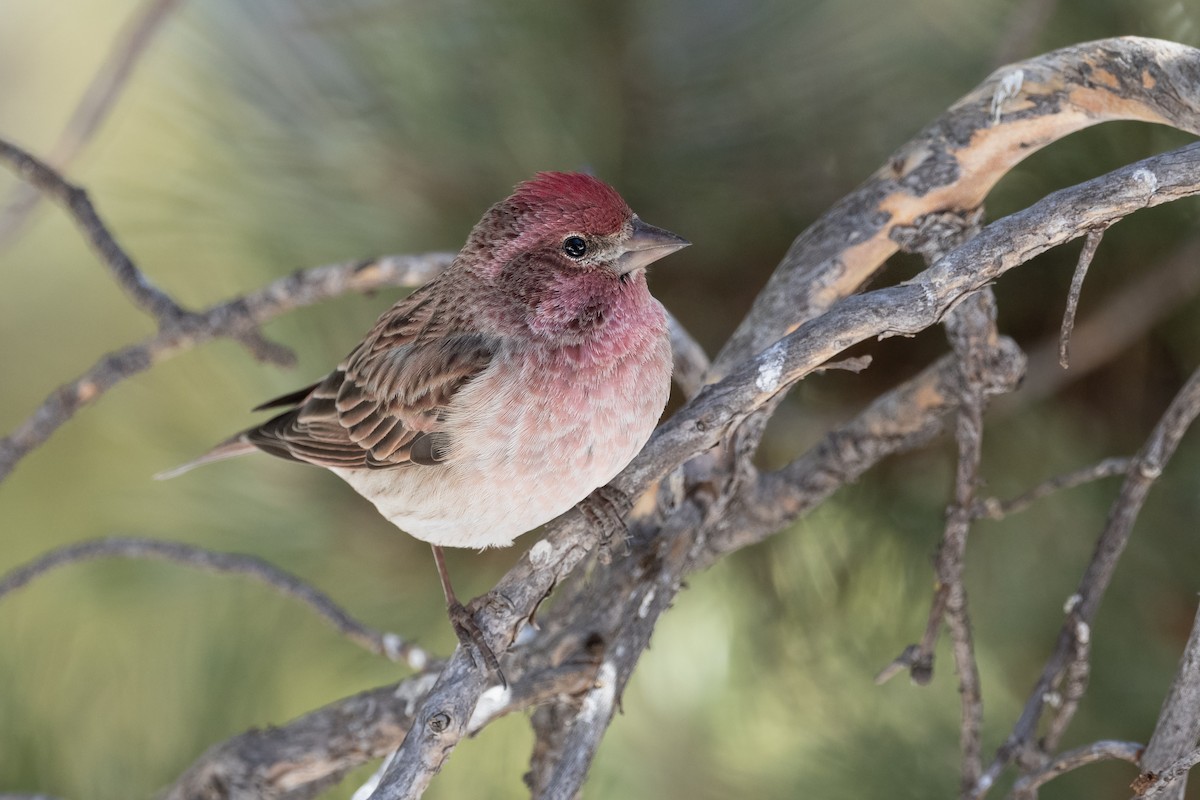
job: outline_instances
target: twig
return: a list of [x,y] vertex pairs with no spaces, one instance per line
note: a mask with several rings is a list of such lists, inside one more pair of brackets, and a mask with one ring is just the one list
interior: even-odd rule
[[1138,765],[1144,748],[1140,743],[1111,740],[1101,740],[1066,752],[1059,755],[1049,763],[1036,771],[1021,777],[1014,783],[1010,797],[1014,800],[1036,800],[1038,788],[1053,779],[1086,765],[1106,760],[1122,760]]
[[[132,16],[114,42],[105,60],[96,73],[46,160],[48,164],[59,170],[65,169],[91,140],[111,110],[133,71],[166,18],[180,4],[182,0],[147,0]],[[7,205],[0,213],[0,248],[10,243],[37,205],[41,195],[27,185],[21,185],[14,191]]]
[[[946,325],[963,377],[963,396],[956,418],[956,437],[958,452],[953,503],[950,507],[935,569],[940,592],[944,592],[945,621],[950,635],[961,701],[960,744],[962,761],[961,785],[964,792],[976,782],[982,770],[982,695],[963,578],[967,542],[972,518],[970,512],[980,480],[979,471],[982,458],[983,415],[986,402],[984,387],[988,352],[997,340],[995,299],[991,289],[987,288],[969,297],[948,315]],[[927,656],[931,664],[933,655],[931,649]]]
[[[1164,701],[1158,720],[1142,761],[1142,767],[1145,773],[1170,772],[1171,763],[1182,758],[1200,740],[1200,612],[1198,612],[1169,692]],[[1169,791],[1164,787],[1155,791],[1166,795],[1163,800],[1182,800],[1186,789],[1186,778],[1182,776],[1171,785]]]
[[1126,473],[1132,459],[1121,457],[1106,458],[1097,464],[1053,477],[1039,484],[1022,494],[1009,500],[1003,500],[993,497],[986,498],[976,503],[972,511],[973,518],[1000,520],[1007,516],[1024,510],[1037,501],[1056,492],[1076,487],[1094,481]]
[[1196,748],[1169,765],[1161,773],[1144,773],[1137,778],[1132,785],[1136,795],[1145,799],[1159,798],[1170,790],[1178,789],[1181,797],[1184,786],[1180,786],[1179,782],[1185,778],[1190,769],[1200,762],[1200,748]]
[[431,657],[425,650],[391,633],[381,633],[355,620],[324,593],[295,576],[259,558],[247,555],[216,552],[188,544],[135,537],[111,537],[81,542],[52,550],[0,578],[0,599],[55,569],[72,564],[103,558],[130,558],[162,560],[213,572],[249,576],[284,594],[300,601],[327,621],[346,638],[367,650],[420,671],[430,663]]
[[1077,380],[1115,358],[1144,336],[1150,328],[1189,301],[1200,291],[1200,271],[1195,268],[1200,259],[1200,239],[1194,239],[1172,253],[1159,268],[1132,276],[1116,294],[1101,301],[1098,308],[1076,325],[1072,343],[1072,362],[1070,371],[1063,370],[1058,363],[1059,336],[1055,336],[1030,348],[1027,375],[1020,392],[1010,397],[998,399],[993,410],[997,415],[1006,415],[1052,395],[1068,382]]
[[19,175],[65,209],[104,264],[138,307],[151,314],[162,327],[183,319],[188,313],[145,276],[115,239],[98,215],[85,190],[67,181],[54,169],[28,152],[5,140],[0,139],[0,160],[6,163]]
[[1046,702],[1060,679],[1074,649],[1078,623],[1091,624],[1103,596],[1110,582],[1146,496],[1187,429],[1200,411],[1200,370],[1196,370],[1176,396],[1131,464],[1118,496],[1112,505],[1106,525],[1099,537],[1092,557],[1081,580],[1056,644],[1013,730],[977,783],[972,797],[981,797],[993,784],[1005,766],[1025,754],[1031,743]]
[[1070,287],[1066,307],[1061,326],[1059,349],[1059,364],[1064,369],[1069,368],[1069,353],[1070,341],[1083,284],[1088,270],[1103,236],[1105,228],[1099,228],[1088,232],[1077,262]]
[[[98,215],[85,190],[67,181],[51,167],[17,146],[0,139],[0,161],[5,161],[32,185],[57,202],[66,210],[100,259],[137,306],[155,317],[160,333],[168,333],[176,329],[186,330],[204,322],[196,314],[181,307],[168,295],[156,286],[135,264]],[[244,345],[255,359],[292,367],[296,359],[290,349],[267,340],[256,327],[247,327],[227,334]]]
[[[1047,702],[1054,710],[1038,748],[1047,753],[1054,752],[1070,724],[1086,691],[1090,677],[1091,629],[1088,623],[1079,619],[1075,619],[1069,659],[1061,679],[1062,688],[1051,695],[1053,702],[1048,698]],[[1068,617],[1074,614],[1074,608],[1067,608]],[[1069,604],[1074,605],[1074,598],[1070,599]]]

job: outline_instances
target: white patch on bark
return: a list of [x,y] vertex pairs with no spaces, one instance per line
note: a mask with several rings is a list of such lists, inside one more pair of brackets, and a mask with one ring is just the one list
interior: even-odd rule
[[1022,69],[1017,69],[1010,72],[1003,77],[993,95],[991,104],[992,124],[998,124],[1002,115],[1004,104],[1020,93],[1024,79],[1024,73]]
[[784,356],[781,347],[777,344],[769,349],[766,354],[767,358],[759,367],[758,373],[755,384],[758,390],[765,393],[772,393],[778,389],[783,374]]
[[1144,168],[1139,168],[1131,174],[1133,179],[1147,186],[1150,193],[1152,194],[1158,190],[1158,181],[1153,172]]
[[468,723],[468,731],[473,733],[481,729],[497,714],[508,705],[511,699],[511,688],[496,685],[483,692]]
[[591,725],[610,714],[615,701],[616,689],[616,668],[610,661],[605,661],[600,666],[596,680],[596,687],[585,695],[582,702],[578,718],[582,724]]
[[547,563],[552,555],[552,547],[549,542],[543,539],[538,541],[529,552],[529,558],[531,565],[536,567]]
[[652,586],[641,602],[637,615],[639,619],[643,619],[648,615],[650,606],[656,595],[656,589]]

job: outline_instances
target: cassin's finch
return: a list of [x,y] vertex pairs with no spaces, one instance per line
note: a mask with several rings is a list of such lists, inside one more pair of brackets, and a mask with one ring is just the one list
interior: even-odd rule
[[326,467],[345,480],[400,529],[432,545],[459,638],[470,636],[494,667],[494,661],[450,587],[440,548],[509,546],[514,538],[565,512],[615,476],[643,447],[660,417],[669,393],[671,356],[664,309],[647,291],[645,266],[689,244],[673,234],[642,222],[611,186],[584,174],[541,173],[488,210],[445,272],[389,309],[348,357],[320,382],[259,407],[290,409],[230,439],[181,469],[259,449],[280,457]]

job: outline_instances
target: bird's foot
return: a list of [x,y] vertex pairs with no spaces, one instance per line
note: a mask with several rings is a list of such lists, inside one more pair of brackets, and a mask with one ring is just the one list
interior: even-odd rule
[[629,533],[626,518],[633,508],[632,499],[624,492],[610,485],[605,485],[597,489],[580,503],[580,510],[588,521],[600,534],[598,557],[602,564],[611,564],[613,544],[619,544],[623,554],[629,551]]
[[488,669],[495,674],[502,687],[507,688],[507,680],[500,666],[498,659],[486,641],[476,621],[473,612],[456,601],[447,606],[449,618],[456,635],[463,647],[473,654],[477,652]]

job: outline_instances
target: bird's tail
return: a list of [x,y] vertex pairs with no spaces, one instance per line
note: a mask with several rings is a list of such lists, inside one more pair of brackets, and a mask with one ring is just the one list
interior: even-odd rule
[[244,433],[240,433],[215,446],[206,453],[195,459],[171,469],[159,473],[153,476],[155,480],[166,480],[176,477],[197,467],[205,464],[238,456],[255,451],[257,448],[246,440]]

